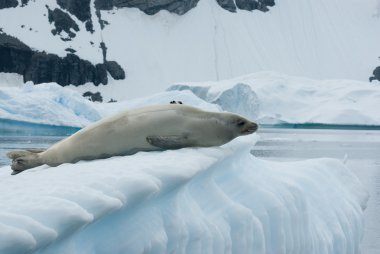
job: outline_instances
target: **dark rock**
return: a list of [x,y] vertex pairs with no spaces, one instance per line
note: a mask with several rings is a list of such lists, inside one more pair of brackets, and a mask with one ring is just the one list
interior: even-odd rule
[[275,6],[275,0],[259,0],[259,3],[260,1],[263,5],[272,7]]
[[221,7],[231,12],[236,12],[236,6],[234,1],[232,0],[216,0]]
[[11,36],[4,33],[0,34],[0,47],[7,47],[17,49],[27,50],[31,50],[29,47],[18,39],[12,36]]
[[269,10],[268,6],[273,6],[275,5],[275,1],[273,0],[235,0],[235,1],[237,8],[244,10],[252,11],[253,10],[259,10],[265,12]]
[[87,22],[86,20],[85,26],[87,31],[92,32],[90,33],[94,33],[95,32],[93,26],[92,20],[88,20]]
[[377,66],[373,72],[373,76],[370,77],[369,80],[371,83],[373,80],[377,80],[380,81],[380,66],[378,66],[378,68]]
[[98,85],[101,84],[106,85],[108,82],[107,72],[107,68],[106,68],[105,64],[96,64],[96,84],[94,85]]
[[60,39],[63,41],[68,42],[66,41],[71,41],[71,37],[67,38],[61,37]]
[[115,101],[112,97],[108,102],[109,103],[113,103],[118,101],[116,99]]
[[33,54],[29,65],[24,77],[24,81],[32,81],[36,84],[50,82],[55,82],[63,86],[73,84],[71,85],[77,86],[88,82],[92,82],[97,85],[99,84],[97,71],[95,66],[94,66],[88,61],[80,59],[79,57],[73,54],[69,54],[65,57],[61,58],[56,55],[38,52]]
[[79,19],[80,21],[84,22],[87,20],[91,19],[90,0],[57,0],[58,5],[62,8],[68,11]]
[[[122,8],[126,7],[133,8],[133,7],[138,8],[142,11],[149,15],[153,15],[162,10],[166,10],[173,13],[180,15],[184,14],[196,6],[199,0],[157,0],[153,1],[145,0],[95,0],[95,7],[98,13],[101,10],[110,10],[114,8]],[[216,0],[219,5],[223,8],[231,12],[236,12],[237,8],[250,11],[254,10],[269,11],[268,6],[275,6],[275,0]],[[105,25],[99,14],[97,14],[99,22],[103,30],[104,25]],[[64,0],[57,0],[62,1]]]
[[55,29],[51,30],[53,35],[59,34],[63,31],[64,31],[70,36],[68,37],[72,38],[76,36],[76,34],[70,30],[72,29],[77,32],[79,31],[79,28],[75,21],[70,17],[70,15],[57,8],[52,11],[46,6],[48,9],[48,19],[50,23],[54,23]]
[[17,7],[18,5],[18,1],[16,0],[0,0],[0,9],[10,8]]
[[26,45],[16,38],[10,36],[5,34],[0,34],[0,72],[4,72],[17,73],[23,75],[29,64],[29,62],[33,53],[31,49]]
[[[43,52],[36,52],[34,51],[18,39],[5,34],[0,34],[0,72],[4,72],[17,73],[23,75],[25,81],[32,81],[36,84],[50,82],[55,82],[63,86],[72,84],[76,86],[84,84],[88,82],[92,82],[96,85],[108,83],[107,70],[114,79],[121,79],[125,78],[125,72],[116,62],[112,61],[101,64],[93,65],[88,61],[81,59],[74,54],[70,53],[65,57],[60,57],[56,55]],[[72,49],[68,48],[65,50],[72,52],[76,51]]]
[[125,73],[121,66],[115,61],[106,61],[105,64],[107,71],[109,72],[113,79],[118,80],[125,79]]
[[22,5],[20,6],[22,7],[26,6],[28,4],[29,0],[21,0]]
[[[60,78],[59,73],[60,58],[56,55],[43,53],[44,52],[39,52],[33,54],[31,58],[30,63],[24,75],[24,81],[32,81],[36,84],[41,83],[52,82],[52,80],[56,80]],[[61,80],[58,81],[62,82]]]
[[103,57],[103,62],[106,62],[107,48],[105,43],[103,42],[101,42],[99,47],[101,48]]
[[99,9],[96,10],[96,15],[98,19],[98,21],[102,30],[103,30],[105,26],[109,24],[109,23],[101,18],[101,13]]
[[97,102],[103,102],[103,99],[100,93],[100,92],[93,93],[89,91],[88,91],[84,93],[83,94],[82,96],[90,100],[90,101]]
[[190,10],[196,6],[199,0],[163,0],[157,1],[135,0],[114,0],[113,2],[115,7],[121,8],[124,7],[134,7],[138,8],[142,11],[149,15],[155,14],[161,10],[166,10],[170,12],[178,14],[178,15],[182,15]]
[[114,5],[113,6],[113,1],[111,0],[95,0],[94,5],[95,3],[95,8],[98,10],[109,10],[113,9]]
[[77,51],[71,48],[67,48],[64,50],[71,53],[75,53]]
[[253,10],[258,9],[259,6],[259,2],[254,0],[235,0],[236,4],[237,7],[242,10],[252,11]]

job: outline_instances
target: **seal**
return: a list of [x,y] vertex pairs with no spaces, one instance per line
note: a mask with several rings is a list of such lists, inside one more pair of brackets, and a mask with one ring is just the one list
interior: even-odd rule
[[165,105],[151,106],[123,112],[99,121],[82,129],[71,136],[53,145],[45,151],[38,150],[16,151],[9,152],[7,156],[12,160],[12,174],[17,174],[27,169],[46,164],[53,167],[65,163],[75,163],[82,160],[90,160],[108,158],[114,156],[131,155],[140,151],[154,151],[192,147],[203,147],[220,146],[239,136],[253,133],[257,130],[258,125],[237,114],[222,112],[209,112],[181,104],[171,104]]

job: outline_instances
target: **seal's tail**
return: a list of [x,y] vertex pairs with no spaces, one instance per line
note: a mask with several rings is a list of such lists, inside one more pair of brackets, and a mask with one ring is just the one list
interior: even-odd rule
[[19,173],[27,169],[39,166],[43,164],[39,155],[40,151],[42,150],[28,150],[26,151],[14,151],[7,153],[8,158],[12,159],[12,163],[11,168],[13,170],[12,175],[14,175]]

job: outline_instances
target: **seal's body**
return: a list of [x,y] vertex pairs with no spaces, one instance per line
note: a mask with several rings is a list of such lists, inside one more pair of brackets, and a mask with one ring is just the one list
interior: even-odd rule
[[177,149],[185,147],[203,147],[218,146],[226,143],[239,136],[254,133],[257,129],[257,125],[238,115],[230,113],[207,112],[196,108],[178,104],[170,104],[172,105],[153,106],[124,112],[102,120],[81,130],[69,137],[55,144],[45,151],[16,151],[8,153],[8,157],[13,160],[12,167],[14,175],[26,169],[42,165],[57,166],[64,163],[75,163],[81,160],[89,160],[105,158],[121,155],[130,155],[140,151],[153,151],[171,149]]

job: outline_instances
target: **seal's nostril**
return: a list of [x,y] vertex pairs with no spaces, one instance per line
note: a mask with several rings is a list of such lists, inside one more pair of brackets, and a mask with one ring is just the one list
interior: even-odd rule
[[252,122],[251,123],[251,128],[249,128],[253,130],[251,131],[257,131],[258,127],[258,125],[256,123]]

